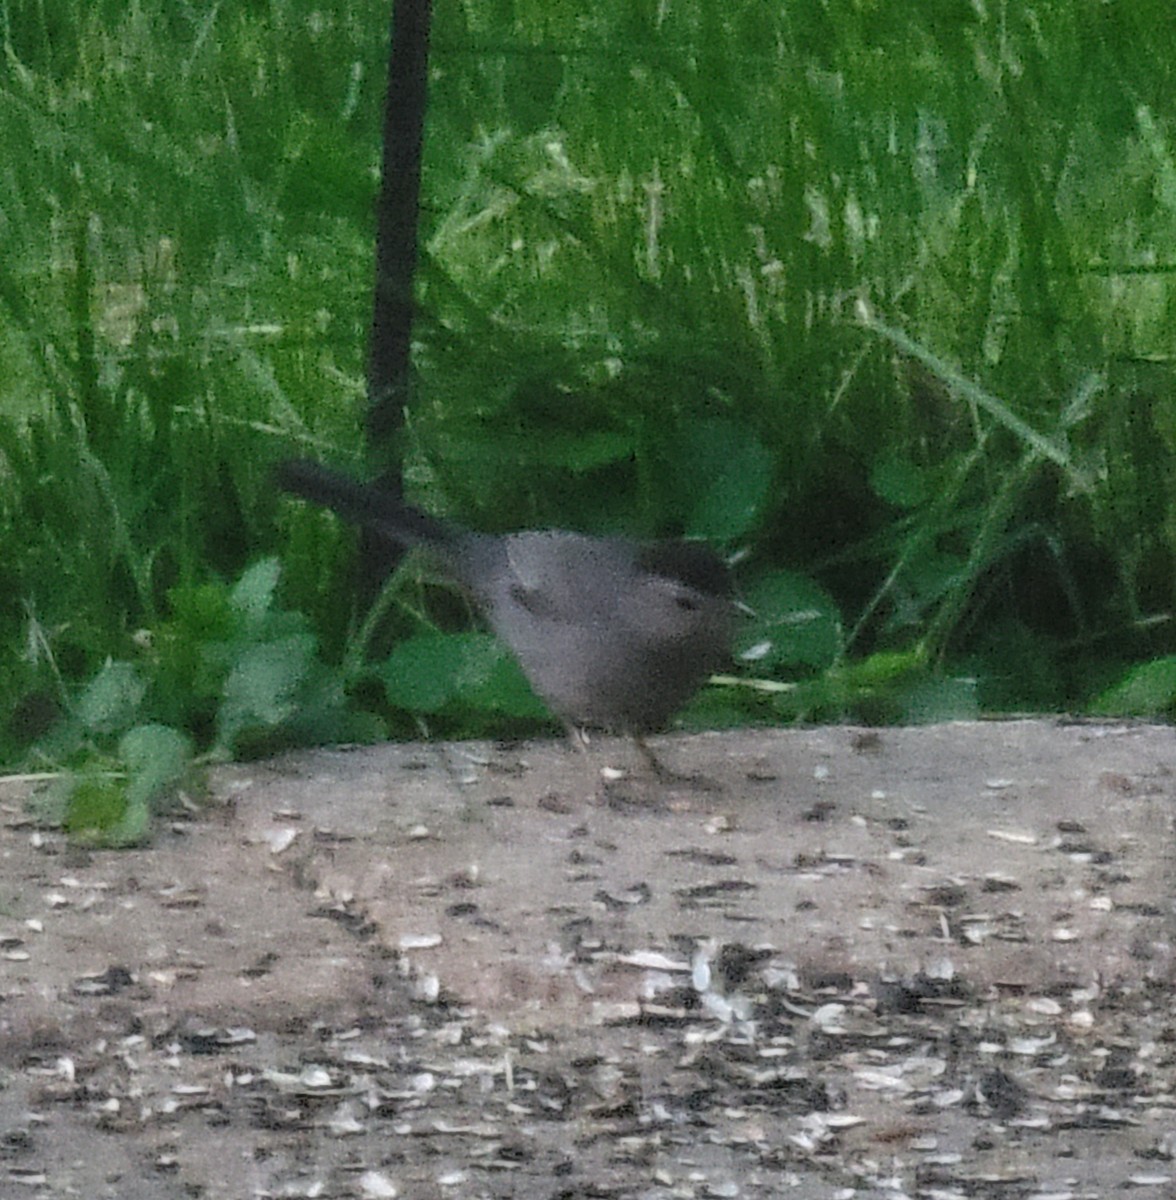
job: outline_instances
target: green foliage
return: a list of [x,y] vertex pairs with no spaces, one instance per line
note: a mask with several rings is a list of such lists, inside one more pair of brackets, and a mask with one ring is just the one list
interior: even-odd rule
[[1109,689],[1095,700],[1091,710],[1097,715],[1110,716],[1171,717],[1176,714],[1176,656],[1168,656],[1130,669],[1122,680]]
[[[148,837],[154,814],[191,775],[192,753],[190,740],[177,729],[157,724],[132,724],[134,714],[142,697],[141,683],[123,664],[109,664],[90,684],[80,701],[76,725],[69,735],[56,738],[59,750],[68,741],[76,741],[75,768],[64,772],[37,802],[40,816],[61,825],[76,839],[102,845],[121,846],[137,844]],[[100,692],[110,704],[100,714],[85,709],[94,702]],[[126,731],[116,742],[110,735],[114,718]],[[99,725],[87,725],[87,717],[98,715]]]
[[108,661],[95,677],[86,685],[77,703],[76,719],[81,728],[87,733],[100,736],[114,733],[126,728],[137,714],[147,690],[134,665],[127,662]]
[[783,670],[818,674],[836,666],[844,652],[844,638],[839,611],[833,598],[811,578],[794,572],[779,571],[760,576],[746,593],[745,600],[752,612],[752,620],[746,623],[740,639],[740,656],[774,675]]
[[548,714],[531,690],[516,662],[493,636],[481,633],[424,633],[408,639],[398,645],[379,667],[378,674],[384,685],[386,699],[392,706],[417,714],[437,714],[455,711],[481,711],[541,722]]
[[[427,506],[484,529],[552,525],[647,536],[700,534],[733,554],[751,616],[740,643],[740,681],[701,695],[687,721],[929,717],[1027,708],[1167,712],[1165,665],[1176,652],[1176,406],[1171,341],[1176,220],[1176,24],[1159,4],[895,7],[831,0],[802,5],[445,0],[435,6],[413,394],[403,448],[409,490]],[[201,756],[253,753],[305,739],[537,727],[534,699],[449,593],[402,571],[372,611],[356,611],[351,537],[329,517],[274,497],[268,463],[291,451],[357,462],[388,6],[372,0],[334,10],[286,0],[255,8],[0,0],[0,354],[0,761],[46,756],[86,779],[70,819],[115,841],[140,837],[138,776],[122,740],[138,727],[169,727]]]
[[208,584],[174,591],[168,597],[174,615],[141,637],[137,660],[107,661],[82,688],[65,716],[36,747],[43,760],[68,767],[41,810],[78,837],[108,845],[126,845],[142,840],[149,831],[151,816],[189,776],[197,762],[192,734],[201,739],[202,758],[220,759],[311,741],[354,739],[362,725],[347,713],[340,680],[315,659],[316,640],[302,615],[277,608],[278,563],[270,558],[251,566],[234,586]]
[[119,741],[116,755],[109,762],[97,755],[89,756],[81,768],[62,777],[50,791],[44,813],[53,812],[56,819],[73,838],[107,846],[127,846],[143,842],[150,833],[152,818],[159,805],[189,776],[191,768],[191,744],[182,733],[165,725],[133,725]]
[[679,486],[686,494],[682,500],[687,535],[727,544],[749,535],[764,512],[773,475],[773,459],[768,450],[750,430],[728,419],[690,420],[667,439],[662,453],[664,463],[674,465]]

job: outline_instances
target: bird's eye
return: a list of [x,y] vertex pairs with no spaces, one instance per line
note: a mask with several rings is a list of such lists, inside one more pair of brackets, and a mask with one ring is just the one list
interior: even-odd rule
[[685,611],[693,612],[698,610],[699,606],[697,599],[694,595],[688,592],[679,592],[675,597],[676,606]]

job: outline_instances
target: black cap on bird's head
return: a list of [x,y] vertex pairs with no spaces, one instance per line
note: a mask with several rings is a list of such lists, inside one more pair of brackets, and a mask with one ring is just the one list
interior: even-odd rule
[[725,563],[709,545],[699,541],[677,540],[644,544],[638,549],[637,563],[643,569],[681,583],[703,594],[719,599],[734,600],[734,588],[730,573]]

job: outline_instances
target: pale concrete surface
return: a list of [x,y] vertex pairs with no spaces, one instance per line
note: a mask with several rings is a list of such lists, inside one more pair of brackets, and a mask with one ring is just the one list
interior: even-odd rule
[[[1127,1184],[1153,1195],[1176,1195],[1176,1072],[1172,1044],[1174,735],[1170,727],[1021,721],[873,731],[833,728],[667,737],[655,743],[668,766],[707,776],[711,788],[598,777],[601,765],[635,762],[624,743],[602,742],[583,757],[561,745],[404,745],[302,753],[216,772],[214,806],[134,852],[78,852],[23,819],[23,786],[0,783],[0,1163],[0,1195],[168,1196],[373,1195],[710,1195],[1096,1195]],[[762,1063],[789,1064],[766,1095]],[[406,1114],[429,1113],[431,1141]]]

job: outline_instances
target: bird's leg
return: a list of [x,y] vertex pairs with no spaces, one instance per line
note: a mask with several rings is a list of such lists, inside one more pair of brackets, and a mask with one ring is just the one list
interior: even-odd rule
[[[605,801],[610,807],[640,810],[656,810],[664,806],[664,796],[657,795],[657,788],[682,787],[703,791],[720,791],[722,785],[702,774],[677,772],[662,762],[641,735],[633,734],[632,740],[645,768],[647,777],[643,783],[629,772],[609,767],[602,767],[599,772]],[[589,751],[591,740],[588,731],[571,723],[565,723],[569,743],[578,755]],[[651,779],[656,788],[650,792]]]
[[565,729],[569,743],[577,753],[585,753],[590,745],[590,738],[587,730],[570,722],[565,722]]
[[[615,810],[632,811],[656,811],[662,804],[661,798],[649,795],[649,781],[634,780],[631,772],[614,767],[592,764],[592,769],[597,795],[597,802]],[[593,763],[588,754],[592,738],[587,730],[570,722],[565,722],[568,741],[581,762]]]
[[678,785],[686,785],[697,790],[708,791],[719,791],[722,787],[716,781],[698,773],[683,773],[675,771],[660,760],[643,736],[634,734],[633,741],[647,768],[659,782],[667,786]]

